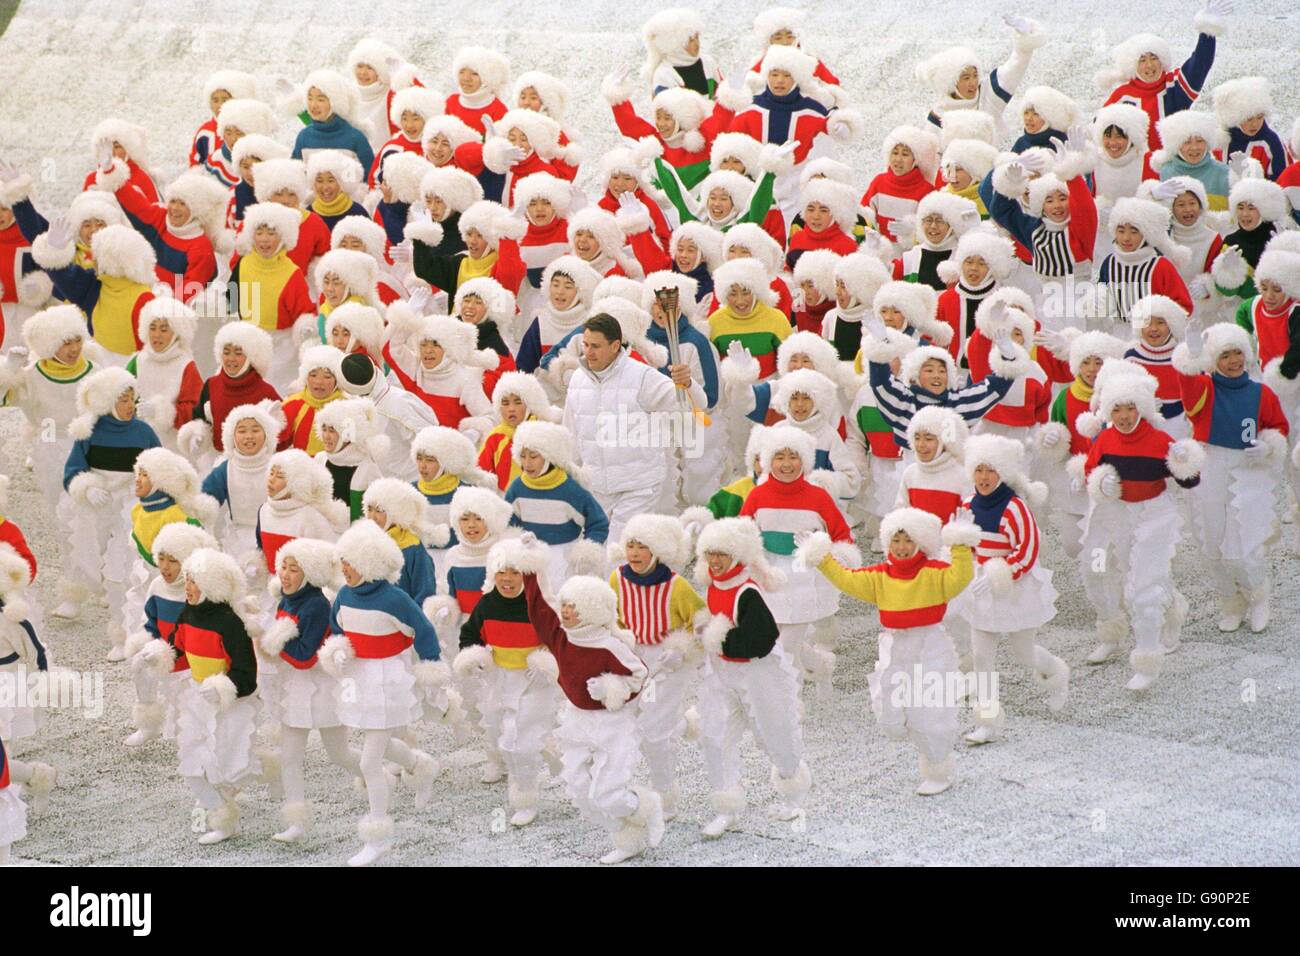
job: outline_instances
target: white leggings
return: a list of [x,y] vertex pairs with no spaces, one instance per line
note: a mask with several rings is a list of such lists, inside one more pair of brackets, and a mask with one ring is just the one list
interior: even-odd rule
[[[311,729],[282,726],[280,737],[281,779],[285,802],[300,802],[305,800],[304,761],[305,751]],[[361,775],[360,752],[348,746],[347,729],[341,726],[317,728],[326,753],[331,761],[352,776]]]

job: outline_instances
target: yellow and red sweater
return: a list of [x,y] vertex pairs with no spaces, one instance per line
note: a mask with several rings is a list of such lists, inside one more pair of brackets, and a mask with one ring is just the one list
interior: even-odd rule
[[818,570],[840,591],[865,602],[878,605],[881,627],[896,630],[940,624],[944,618],[948,603],[969,584],[973,576],[972,550],[969,546],[957,544],[951,547],[952,563],[930,558],[920,551],[912,558],[903,561],[888,554],[886,561],[872,566],[854,569],[846,568],[832,556],[827,556],[818,566]]

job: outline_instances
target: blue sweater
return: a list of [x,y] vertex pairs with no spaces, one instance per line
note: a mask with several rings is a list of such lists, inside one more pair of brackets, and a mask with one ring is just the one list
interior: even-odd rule
[[295,593],[282,596],[277,607],[276,618],[287,617],[294,621],[299,635],[285,644],[281,652],[281,658],[297,667],[306,668],[313,665],[319,648],[330,633],[331,605],[319,587],[305,583]]
[[420,608],[401,588],[387,581],[380,580],[363,583],[355,587],[345,586],[340,590],[331,608],[329,623],[331,632],[342,635],[345,631],[339,621],[339,613],[342,608],[348,607],[385,613],[414,631],[413,642],[416,653],[420,660],[438,660],[440,656],[440,646],[435,630]]
[[402,548],[403,566],[397,585],[421,607],[425,600],[436,593],[436,574],[432,560],[428,552],[422,544],[418,543]]
[[1198,180],[1204,187],[1208,198],[1218,196],[1226,203],[1230,188],[1228,168],[1226,164],[1217,160],[1207,151],[1201,161],[1195,164],[1189,163],[1176,154],[1163,163],[1159,171],[1161,180],[1165,180],[1180,176],[1186,176]]
[[[172,644],[171,636],[174,631],[179,615],[186,605],[184,601],[175,600],[155,593],[150,595],[146,600],[144,608],[145,617],[144,628],[153,638],[166,640]],[[164,630],[163,625],[167,625]]]
[[1243,152],[1250,155],[1254,149],[1259,149],[1268,156],[1268,160],[1264,165],[1264,174],[1268,180],[1275,181],[1288,165],[1286,147],[1278,134],[1266,121],[1257,134],[1250,138],[1238,127],[1234,127],[1228,131],[1229,135],[1228,158]]
[[908,386],[893,375],[888,364],[868,362],[870,386],[876,398],[879,411],[892,430],[897,444],[904,449],[910,448],[906,435],[907,427],[915,413],[923,406],[932,405],[949,408],[971,423],[979,420],[1002,399],[1012,386],[1013,381],[991,373],[976,384],[960,389],[948,389],[937,396],[917,385]]
[[[694,326],[683,314],[678,320],[677,334],[679,342],[692,344],[699,358],[703,377],[702,388],[705,394],[708,408],[713,408],[719,399],[719,376],[717,352],[711,341]],[[667,335],[666,330],[653,321],[647,331],[646,339],[667,349]],[[660,370],[668,374],[667,367]]]
[[137,417],[122,422],[110,414],[97,419],[89,438],[75,441],[65,464],[63,483],[65,490],[76,476],[92,469],[114,472],[133,472],[136,458],[144,450],[160,446],[161,442],[151,427]]
[[324,122],[313,121],[298,133],[292,152],[292,158],[303,159],[305,153],[329,149],[334,149],[351,152],[361,165],[363,171],[369,171],[374,159],[373,151],[366,137],[356,128],[334,113]]
[[524,482],[522,475],[511,481],[504,499],[516,509],[511,523],[533,533],[546,544],[567,544],[582,537],[604,544],[607,538],[609,525],[606,513],[589,491],[566,474],[554,488],[530,488]]

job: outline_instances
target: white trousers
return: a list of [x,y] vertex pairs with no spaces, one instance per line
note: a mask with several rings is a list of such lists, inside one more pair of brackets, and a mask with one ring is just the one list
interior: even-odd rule
[[673,670],[664,670],[661,665],[667,653],[663,645],[636,644],[635,650],[652,676],[635,701],[636,723],[642,753],[646,760],[652,787],[663,794],[671,789],[674,783],[678,750],[685,727],[684,713],[697,668],[686,663]]
[[910,741],[924,757],[933,762],[942,761],[954,747],[958,731],[958,708],[955,696],[948,692],[949,683],[956,688],[960,678],[956,651],[950,638],[941,625],[927,626],[882,632],[879,637],[879,657],[873,674],[868,677],[873,712],[883,732],[892,739]]
[[638,799],[630,788],[639,755],[636,713],[628,705],[617,711],[579,709],[566,700],[555,737],[561,749],[562,775],[568,794],[585,820],[602,826],[611,833],[618,829],[621,820],[632,815],[638,807]]
[[557,697],[556,684],[526,668],[512,669],[491,666],[483,674],[483,694],[479,703],[486,743],[490,756],[505,765],[510,778],[526,789],[534,789],[543,764],[543,752],[547,738],[554,728]]
[[701,747],[711,788],[715,792],[732,791],[741,787],[741,740],[747,727],[782,777],[790,780],[798,771],[804,753],[798,702],[799,676],[787,655],[778,643],[767,657],[743,662],[727,661],[715,655],[709,656],[699,692]]

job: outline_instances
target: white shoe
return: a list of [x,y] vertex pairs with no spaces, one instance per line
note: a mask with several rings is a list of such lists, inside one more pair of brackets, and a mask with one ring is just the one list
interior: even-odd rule
[[799,808],[791,805],[779,800],[770,804],[767,810],[767,814],[771,819],[784,822],[792,821],[798,818],[804,812]]
[[1267,628],[1270,620],[1270,610],[1269,591],[1266,587],[1260,589],[1258,596],[1252,593],[1247,613],[1247,623],[1252,633],[1261,633]]
[[600,858],[600,863],[606,865],[616,865],[643,854],[643,850],[629,850],[616,847]]
[[941,761],[933,762],[927,759],[923,754],[919,755],[919,765],[922,779],[915,791],[917,795],[927,796],[942,793],[951,787],[953,782],[953,772],[955,768],[955,755],[950,752]]
[[281,815],[287,825],[286,829],[273,835],[271,839],[283,843],[295,843],[300,842],[306,837],[312,818],[312,812],[310,804],[306,801],[292,801],[284,804],[281,808]]
[[480,777],[479,782],[483,784],[493,784],[501,782],[506,776],[506,770],[504,764],[495,761],[489,760],[485,765]]
[[348,867],[366,867],[376,862],[392,849],[391,840],[378,843],[367,843],[363,845],[362,849],[348,859]]
[[416,788],[415,803],[416,808],[422,808],[428,805],[431,798],[434,783],[441,769],[439,762],[429,754],[416,751],[416,766],[412,774]]
[[1226,633],[1232,633],[1239,629],[1247,613],[1247,604],[1244,596],[1238,592],[1229,598],[1219,598],[1219,616],[1217,624],[1220,631]]
[[393,820],[388,816],[373,818],[367,815],[358,822],[358,832],[363,841],[362,849],[347,860],[350,867],[362,867],[371,865],[391,850],[393,845]]
[[202,845],[213,845],[224,841],[238,834],[239,830],[239,808],[232,800],[227,800],[218,808],[207,814],[208,831],[201,835],[198,839],[198,843]]
[[53,617],[68,620],[76,620],[80,615],[82,608],[80,604],[72,601],[64,601],[57,606],[51,613]]
[[517,810],[510,818],[510,824],[515,827],[523,827],[531,824],[536,818],[538,813],[537,806]]
[[1125,686],[1128,690],[1137,692],[1144,691],[1151,687],[1155,682],[1155,676],[1138,672],[1134,674]]
[[511,826],[523,827],[531,824],[537,818],[539,802],[539,794],[536,784],[531,788],[524,788],[513,780],[508,783],[507,794],[508,804],[514,811],[510,819]]
[[136,747],[141,746],[157,738],[160,734],[147,731],[142,728],[136,730],[123,740],[124,746],[131,747]]
[[197,842],[201,845],[214,845],[231,838],[237,834],[238,830],[224,829],[213,829],[206,832],[199,837]]
[[1088,655],[1084,660],[1090,664],[1100,664],[1106,662],[1114,654],[1118,647],[1117,644],[1103,642],[1098,644]]
[[734,828],[737,822],[736,818],[733,814],[719,813],[701,829],[702,836],[708,839],[716,839],[722,836],[726,831]]
[[998,734],[995,728],[989,725],[982,724],[977,726],[974,730],[964,735],[964,739],[970,744],[975,745],[979,745],[986,744],[998,739]]
[[951,779],[939,780],[934,780],[926,779],[919,784],[915,791],[917,795],[927,796],[942,793],[951,787],[952,783]]
[[285,843],[295,843],[300,842],[305,839],[307,831],[304,827],[296,825],[291,825],[286,829],[277,833],[273,834],[272,839],[278,842]]

